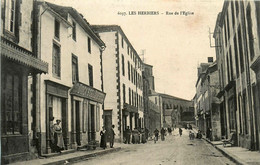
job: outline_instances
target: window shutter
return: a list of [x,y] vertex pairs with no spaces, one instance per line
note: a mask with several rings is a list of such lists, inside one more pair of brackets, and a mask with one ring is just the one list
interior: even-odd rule
[[97,104],[96,109],[96,131],[99,132],[100,130],[100,108],[99,104]]

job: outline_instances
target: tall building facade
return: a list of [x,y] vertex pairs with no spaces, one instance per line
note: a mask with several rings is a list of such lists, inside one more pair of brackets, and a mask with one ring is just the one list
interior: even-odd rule
[[106,48],[103,54],[104,91],[107,95],[106,96],[104,107],[104,124],[107,128],[108,131],[112,125],[115,125],[115,139],[122,142],[124,138],[124,133],[128,125],[132,130],[135,128],[144,128],[144,119],[143,96],[143,82],[142,75],[143,63],[136,51],[119,25],[96,25],[91,27],[93,27],[95,31],[99,35],[106,45]]
[[61,120],[62,133],[65,145],[65,150],[76,148],[97,140],[100,141],[100,136],[99,134],[100,128],[103,124],[102,118],[103,112],[103,104],[105,96],[102,85],[102,52],[105,46],[104,42],[96,35],[85,18],[74,9],[70,7],[65,7],[46,2],[36,2],[35,7],[35,35],[37,40],[35,48],[41,58],[50,64],[48,74],[36,76],[36,109],[39,113],[38,120],[39,125],[37,126],[39,139],[39,151],[41,155],[53,152],[51,145],[51,126],[57,119]]
[[48,72],[48,64],[40,59],[33,49],[34,38],[33,37],[33,20],[31,16],[33,9],[33,0],[26,0],[22,1],[16,0],[5,0],[1,2],[1,78],[1,160],[3,164],[5,164],[20,160],[24,160],[36,157],[35,152],[37,142],[36,138],[37,138],[35,126],[36,124],[36,118],[35,103],[33,99],[35,96],[31,89],[34,76],[37,74],[46,73]]
[[[201,130],[203,134],[207,134],[207,137],[212,140],[219,140],[222,138],[221,135],[221,129],[220,116],[219,105],[220,101],[217,97],[217,95],[219,91],[219,77],[216,60],[215,62],[212,62],[201,64],[199,68],[198,69],[198,77],[196,85],[196,97],[194,101],[196,110],[195,113],[196,124],[197,124],[199,130]],[[209,134],[209,130],[211,130],[211,134]]]
[[218,17],[214,33],[214,35],[216,46],[216,53],[219,73],[220,89],[218,96],[221,99],[220,110],[223,114],[221,116],[224,126],[222,126],[222,135],[229,138],[231,132],[235,132],[237,139],[237,145],[246,148],[253,150],[259,150],[259,97],[257,84],[257,75],[258,73],[256,68],[259,54],[259,26],[258,22],[259,16],[259,2],[255,1],[225,1],[221,12]]

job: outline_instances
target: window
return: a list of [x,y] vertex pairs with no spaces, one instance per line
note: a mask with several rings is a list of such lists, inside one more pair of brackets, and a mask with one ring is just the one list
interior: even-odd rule
[[121,41],[122,48],[124,48],[124,40],[122,36]]
[[[260,36],[260,1],[255,1],[256,12],[256,16],[255,16],[257,19],[256,18],[257,22],[257,24],[256,22],[257,25],[257,29],[258,37]],[[259,43],[260,45],[260,42]]]
[[55,38],[59,39],[60,37],[60,22],[59,21],[55,19],[55,21],[54,25],[55,23],[54,27],[55,25],[54,30],[54,34]]
[[131,81],[133,84],[133,66],[131,64]]
[[246,12],[247,18],[247,20],[248,33],[249,41],[250,55],[251,61],[254,57],[254,38],[252,30],[252,22],[251,13],[251,9],[250,4],[247,8]]
[[91,40],[88,36],[88,52],[91,53]]
[[89,86],[93,87],[93,69],[92,65],[88,64],[89,78]]
[[2,93],[2,111],[1,115],[3,115],[1,123],[2,127],[2,134],[9,134],[7,135],[14,134],[21,134],[22,132],[22,118],[21,99],[22,99],[21,94],[22,90],[21,87],[22,83],[20,78],[19,75],[7,73],[2,74],[2,87],[1,85]]
[[122,75],[125,76],[125,68],[124,55],[122,53]]
[[236,70],[236,77],[239,77],[239,72],[238,59],[237,45],[237,37],[235,34],[233,41],[234,39],[234,45],[235,55],[234,53],[235,58]]
[[228,31],[227,37],[227,41],[229,41],[230,37],[230,29],[229,22],[230,24],[229,20],[229,16],[227,12],[227,23],[226,21],[227,27],[227,33]]
[[231,1],[231,5],[232,19],[232,23],[234,29],[235,23],[235,16],[234,11],[235,13],[234,6],[234,2],[235,4],[234,0],[232,3]]
[[77,56],[73,55],[72,56],[72,82],[74,83],[79,81],[78,70],[78,60]]
[[126,103],[126,97],[125,84],[123,84],[123,103]]
[[232,58],[231,45],[229,49],[229,53],[230,67],[230,80],[233,80],[233,63]]
[[[236,12],[236,16],[238,16],[239,12],[239,7],[238,0],[235,1]],[[241,3],[243,3],[242,0]]]
[[54,44],[53,43],[53,48],[52,63],[52,72],[54,75],[55,76],[60,77],[60,47],[58,45]]
[[16,0],[6,0],[6,4],[5,17],[5,29],[13,33],[14,33],[15,29],[15,24],[16,10],[15,12],[16,6]]
[[73,40],[77,41],[76,40],[76,23],[74,22],[72,22],[73,27],[72,30],[72,36]]
[[242,33],[241,30],[241,26],[239,26],[238,31],[238,35],[239,49],[240,63],[241,71],[240,69],[241,73],[244,72],[244,65],[243,54],[242,39],[242,35],[241,37]]
[[127,47],[127,53],[129,56],[129,44]]
[[132,105],[136,104],[134,102],[134,93],[132,89]]
[[131,105],[131,89],[129,87],[129,105]]
[[128,79],[130,82],[130,62],[128,60]]
[[157,97],[155,97],[155,103],[157,106]]

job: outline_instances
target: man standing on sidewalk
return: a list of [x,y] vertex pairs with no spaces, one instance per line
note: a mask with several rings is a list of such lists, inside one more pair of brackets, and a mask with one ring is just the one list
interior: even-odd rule
[[114,142],[114,138],[115,134],[114,129],[115,126],[113,124],[110,132],[111,133],[110,142],[110,148],[113,148]]

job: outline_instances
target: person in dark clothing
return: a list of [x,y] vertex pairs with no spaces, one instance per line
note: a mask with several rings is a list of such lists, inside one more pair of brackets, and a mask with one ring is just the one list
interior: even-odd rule
[[195,138],[201,139],[202,137],[202,135],[200,130],[198,130],[197,137]]
[[179,128],[179,133],[180,137],[182,134],[182,130],[183,129]]
[[168,132],[170,136],[172,134],[172,130],[169,126],[168,128]]
[[111,133],[110,138],[110,148],[113,148],[114,142],[114,138],[115,134],[114,129],[115,126],[113,124],[111,130],[110,135]]
[[145,130],[145,134],[146,140],[148,140],[149,132],[149,131],[146,127]]
[[162,128],[160,134],[161,132],[161,140],[164,141],[165,139],[165,130],[166,129]]
[[104,149],[107,147],[106,144],[107,143],[106,138],[106,131],[104,126],[102,127],[103,129],[100,133],[101,138],[100,147]]
[[156,128],[154,132],[155,137],[154,138],[154,142],[155,144],[157,140],[158,141],[159,132],[157,128]]
[[130,141],[131,131],[128,125],[125,131],[126,133],[126,144],[130,144]]

